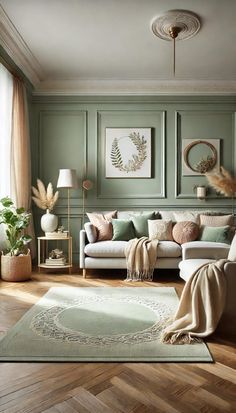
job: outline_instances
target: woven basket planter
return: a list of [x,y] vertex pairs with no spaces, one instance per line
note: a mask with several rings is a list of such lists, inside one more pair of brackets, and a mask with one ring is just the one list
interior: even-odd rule
[[16,256],[1,255],[1,278],[6,281],[16,282],[28,280],[31,278],[32,266],[31,260],[31,256],[29,253],[28,255]]

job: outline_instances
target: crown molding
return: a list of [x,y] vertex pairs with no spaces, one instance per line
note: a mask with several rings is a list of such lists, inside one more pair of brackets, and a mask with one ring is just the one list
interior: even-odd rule
[[0,6],[0,44],[9,56],[30,81],[34,87],[33,95],[38,96],[136,96],[153,96],[157,95],[162,96],[185,96],[189,95],[196,96],[218,96],[222,95],[231,96],[236,96],[236,80],[187,80],[175,79],[169,80],[165,79],[161,80],[151,79],[56,79],[46,79],[44,72],[39,63],[21,36],[1,5]]
[[0,42],[2,46],[6,52],[14,62],[18,66],[33,85],[36,89],[44,77],[43,71],[39,63],[28,47],[12,22],[0,4]]
[[145,95],[149,96],[154,95],[197,95],[236,95],[236,81],[215,81],[201,80],[197,81],[191,80],[146,80],[140,79],[132,80],[113,80],[109,79],[99,80],[94,79],[90,80],[86,79],[73,79],[58,80],[49,79],[41,81],[33,93],[35,95],[53,95],[76,96],[84,95],[82,96],[128,95],[132,96],[139,95]]

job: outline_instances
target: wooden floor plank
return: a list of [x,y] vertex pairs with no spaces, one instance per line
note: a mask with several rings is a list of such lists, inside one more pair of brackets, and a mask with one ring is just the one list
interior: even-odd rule
[[100,413],[119,413],[119,411],[115,409],[112,409],[106,404],[100,400],[95,396],[91,393],[89,392],[85,389],[81,387],[81,388],[77,390],[77,394],[73,397],[76,400],[90,412],[93,413],[93,412]]

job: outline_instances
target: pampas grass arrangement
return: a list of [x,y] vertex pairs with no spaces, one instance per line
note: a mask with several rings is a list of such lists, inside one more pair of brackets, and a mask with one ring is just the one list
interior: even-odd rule
[[37,187],[36,189],[33,185],[32,187],[32,191],[34,195],[32,198],[36,205],[40,208],[44,210],[47,210],[52,211],[58,199],[59,195],[59,191],[56,191],[54,195],[53,192],[53,187],[51,183],[48,184],[47,189],[46,189],[44,184],[43,183],[40,179],[37,179]]
[[232,213],[234,213],[234,198],[236,191],[236,178],[232,176],[230,172],[226,170],[222,165],[219,172],[211,173],[213,174],[207,173],[205,174],[211,187],[215,189],[218,192],[222,194],[227,197],[231,197],[232,199]]
[[226,196],[227,197],[234,197],[234,195],[236,191],[236,178],[231,175],[225,168],[221,166],[219,172],[216,172],[212,174],[206,172],[206,176],[210,185],[211,186],[218,192]]

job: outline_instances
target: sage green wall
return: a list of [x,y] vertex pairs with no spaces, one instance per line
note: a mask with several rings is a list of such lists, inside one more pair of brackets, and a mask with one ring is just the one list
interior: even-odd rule
[[[91,97],[33,96],[31,111],[32,173],[34,185],[38,176],[46,183],[51,182],[56,186],[59,168],[76,168],[81,183],[85,176],[94,182],[94,188],[86,193],[86,210],[136,209],[182,209],[186,208],[224,210],[230,211],[232,201],[219,196],[213,191],[209,191],[206,201],[198,201],[192,187],[197,184],[208,184],[204,176],[182,176],[181,163],[181,155],[182,139],[220,139],[220,163],[227,169],[235,171],[236,153],[235,146],[235,121],[236,101],[234,97]],[[105,179],[105,127],[152,127],[152,177],[139,179]],[[79,239],[78,234],[82,224],[82,193],[81,188],[71,192],[72,233],[74,238],[74,259],[78,258]],[[56,212],[66,227],[67,206],[67,193],[61,189]],[[40,231],[38,223],[41,211],[35,210],[36,231]]]

